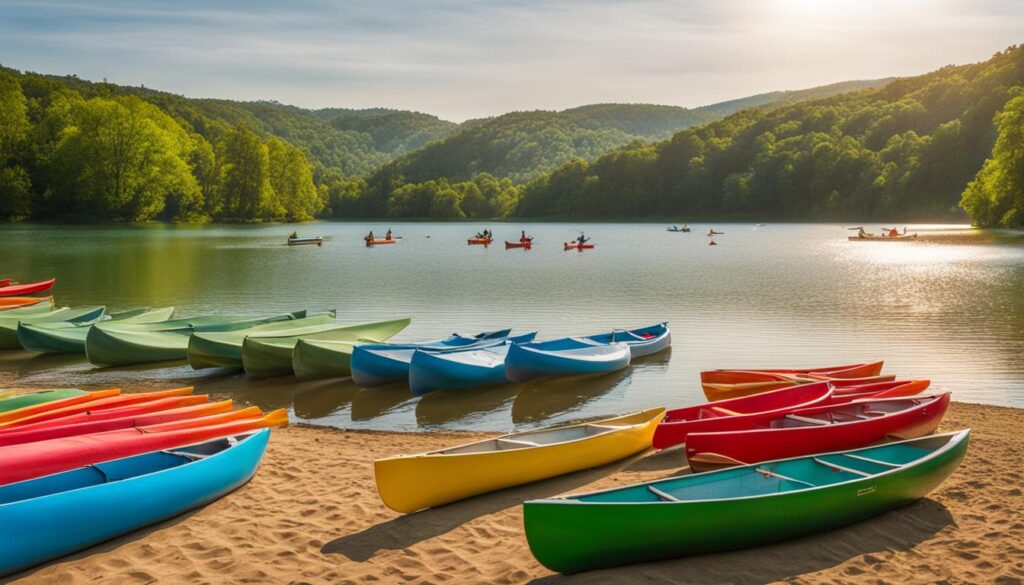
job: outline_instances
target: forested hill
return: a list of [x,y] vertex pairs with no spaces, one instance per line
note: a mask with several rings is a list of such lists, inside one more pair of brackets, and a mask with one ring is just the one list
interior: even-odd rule
[[884,86],[895,79],[891,77],[873,80],[857,80],[841,82],[799,90],[776,91],[753,95],[748,97],[725,101],[696,108],[693,111],[710,114],[719,117],[724,117],[744,109],[758,107],[773,109],[803,102],[826,98],[840,94]]
[[1024,219],[1024,152],[1019,146],[1024,125],[1024,98],[1013,99],[1024,93],[1024,48],[1012,47],[985,62],[963,66],[949,66],[923,76],[899,79],[881,87],[775,109],[745,109],[720,121],[679,132],[668,141],[618,150],[594,161],[574,160],[527,186],[515,213],[521,216],[615,217],[694,216],[843,219],[949,217],[961,203],[983,225],[1021,226]]

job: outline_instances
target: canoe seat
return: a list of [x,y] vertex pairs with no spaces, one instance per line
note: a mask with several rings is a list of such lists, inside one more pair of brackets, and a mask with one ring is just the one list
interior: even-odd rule
[[535,442],[518,440],[512,439],[497,439],[497,442],[500,447],[508,446],[513,448],[534,447],[540,446]]
[[818,419],[792,414],[788,414],[784,416],[786,419],[818,425],[829,425],[829,422]]
[[847,453],[843,456],[853,459],[867,462],[872,463],[886,467],[895,468],[903,467],[901,465],[875,459],[858,455]]
[[736,412],[719,406],[711,406],[710,409],[715,412],[729,416],[741,416],[743,413]]
[[884,416],[889,413],[887,413],[883,411],[873,410],[866,410],[865,409],[864,414],[869,416],[870,417]]
[[792,478],[779,474],[767,469],[759,467],[755,470],[763,475],[796,483],[810,487],[817,487],[816,485],[802,480]]
[[835,470],[845,472],[864,477],[871,477],[872,474],[836,464],[823,460],[817,457],[811,458],[815,462]]
[[677,502],[682,501],[677,498],[651,485],[648,485],[647,488],[650,492],[658,497],[662,500],[672,502]]

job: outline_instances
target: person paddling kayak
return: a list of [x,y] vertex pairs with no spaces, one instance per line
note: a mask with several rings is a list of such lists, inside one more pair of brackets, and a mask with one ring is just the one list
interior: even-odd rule
[[520,243],[527,243],[532,242],[533,237],[528,237],[525,232],[525,230],[521,231]]
[[584,232],[580,232],[580,234],[576,240],[576,243],[581,246],[590,241],[590,239],[586,237]]
[[373,229],[371,229],[365,239],[368,241],[374,241],[374,234],[372,230]]
[[392,237],[392,229],[391,231],[390,227],[386,233],[385,239],[388,240],[394,239]]

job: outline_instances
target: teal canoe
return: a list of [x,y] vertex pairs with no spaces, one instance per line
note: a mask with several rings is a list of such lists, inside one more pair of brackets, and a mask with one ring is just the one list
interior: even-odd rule
[[305,317],[305,311],[258,317],[239,315],[207,315],[155,323],[120,323],[112,322],[98,323],[89,329],[86,339],[86,353],[88,361],[98,366],[120,366],[186,359],[189,337],[196,332],[230,331],[247,328],[266,323],[295,319]]
[[207,368],[242,368],[242,347],[245,337],[253,335],[287,335],[291,332],[301,332],[313,327],[334,323],[335,312],[330,312],[300,319],[262,324],[250,328],[223,332],[198,332],[189,337],[187,357],[192,368],[197,370]]
[[55,389],[49,390],[22,394],[0,399],[0,413],[8,412],[22,408],[78,396],[86,395],[85,391],[78,389]]
[[[24,350],[41,353],[85,353],[86,338],[92,323],[81,324],[64,322],[54,323],[32,323],[20,322],[17,332],[18,340]],[[128,310],[110,314],[109,322],[128,323],[157,323],[167,321],[173,314],[174,306],[154,309],[144,308]]]
[[91,323],[101,319],[105,313],[105,307],[101,306],[94,307],[64,308],[48,312],[31,315],[9,316],[0,316],[0,349],[21,349],[22,347],[18,339],[18,330],[19,324],[66,323],[72,324]]
[[696,554],[717,552],[763,545],[836,528],[870,518],[924,497],[952,474],[966,454],[970,430],[966,430],[859,449],[768,462],[713,472],[676,477],[587,494],[524,502],[524,523],[528,545],[539,562],[553,571],[569,573]]
[[293,331],[286,335],[276,336],[257,335],[246,337],[243,343],[242,355],[244,368],[247,375],[254,378],[261,378],[294,374],[292,355],[295,347],[300,339],[316,341],[340,341],[378,343],[389,339],[403,330],[411,323],[410,317],[392,320],[352,325],[340,325],[332,324],[313,327],[303,332]]

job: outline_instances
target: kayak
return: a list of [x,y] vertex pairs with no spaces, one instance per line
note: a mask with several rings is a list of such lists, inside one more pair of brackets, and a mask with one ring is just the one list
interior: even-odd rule
[[946,393],[922,397],[856,401],[845,404],[817,406],[785,413],[737,418],[735,428],[720,432],[691,432],[686,439],[687,460],[692,470],[699,471],[725,466],[807,455],[815,452],[845,450],[893,439],[908,439],[930,434],[938,427],[947,409],[951,393]]
[[8,316],[16,314],[28,314],[38,312],[44,312],[53,310],[54,306],[53,297],[22,297],[0,297],[0,315],[4,316]]
[[314,237],[289,237],[287,241],[287,245],[313,245],[322,246],[323,241],[323,237],[318,236]]
[[285,335],[293,331],[298,334],[313,330],[317,327],[334,323],[335,312],[331,311],[327,313],[305,318],[267,323],[244,329],[221,332],[201,332],[192,334],[188,339],[187,356],[192,369],[215,368],[220,367],[241,369],[243,365],[242,360],[242,346],[246,336],[262,334]]
[[593,244],[564,243],[564,250],[566,251],[575,249],[579,250],[586,249],[593,249],[595,245]]
[[467,241],[469,245],[488,245],[493,242],[493,238],[468,238]]
[[[78,424],[146,414],[157,411],[202,405],[217,404],[221,403],[209,403],[208,395],[195,395],[168,396],[125,405],[95,410],[90,410],[87,405],[82,409],[75,411],[70,408],[66,411],[49,412],[15,421],[0,428],[0,436],[12,433],[70,426]],[[220,412],[219,408],[210,414]]]
[[849,236],[848,241],[909,241],[916,240],[919,234],[915,234],[895,236],[880,236],[876,235],[856,236]]
[[784,379],[789,375],[820,375],[835,378],[861,378],[879,375],[884,365],[883,361],[874,362],[813,368],[795,369],[773,369],[751,368],[710,370],[701,372],[701,383],[709,383],[730,384]]
[[416,350],[439,352],[454,350],[475,349],[505,343],[528,343],[536,337],[536,331],[509,337],[510,328],[496,331],[480,333],[474,336],[464,336],[456,334],[444,339],[406,344],[365,344],[354,347],[350,361],[352,380],[360,387],[368,388],[399,381],[408,381],[411,360]]
[[48,280],[34,283],[17,285],[11,285],[0,287],[0,296],[18,296],[31,294],[48,290],[54,285],[56,278]]
[[605,374],[624,369],[630,364],[630,348],[624,343],[599,343],[589,339],[568,337],[560,339],[524,344],[514,344],[509,347],[505,362],[505,376],[511,382],[521,383],[540,378],[559,376]]
[[67,308],[27,315],[6,316],[4,313],[0,313],[0,349],[21,349],[22,347],[18,339],[18,329],[20,323],[31,324],[64,323],[69,324],[90,324],[97,321],[105,315],[105,307],[101,306],[94,307]]
[[524,502],[523,509],[525,533],[532,554],[548,569],[565,574],[629,564],[766,545],[840,527],[873,517],[924,497],[954,473],[967,451],[970,430],[961,431],[865,448],[738,467],[704,474],[687,475],[578,495]]
[[506,341],[501,344],[483,348],[438,352],[415,350],[409,364],[408,378],[410,389],[414,395],[422,395],[436,390],[466,388],[487,385],[507,383],[505,372],[505,360],[512,343]]
[[364,238],[365,243],[366,241],[366,246],[370,246],[388,244],[393,244],[398,241],[395,239],[374,239]]
[[262,378],[294,374],[292,355],[299,339],[356,342],[362,341],[379,342],[389,339],[407,327],[411,321],[410,317],[392,320],[352,325],[329,324],[311,327],[302,332],[295,330],[276,335],[252,335],[244,339],[242,346],[242,362],[247,376],[254,378]]
[[627,415],[580,424],[509,434],[494,438],[415,455],[405,455],[376,460],[374,466],[377,489],[384,503],[397,512],[408,513],[515,486],[607,464],[648,449],[654,429],[664,414],[664,408],[656,408]]
[[0,485],[6,485],[86,466],[149,452],[162,450],[244,433],[263,428],[288,424],[288,416],[285,409],[279,409],[262,416],[229,420],[233,413],[220,414],[189,420],[54,439],[0,448]]
[[305,310],[292,313],[260,317],[236,315],[209,315],[171,320],[159,323],[98,323],[89,329],[86,339],[86,353],[88,361],[98,366],[118,366],[187,359],[188,339],[194,333],[240,330],[270,322],[285,321],[305,317]]
[[835,378],[817,375],[808,376],[790,375],[776,381],[771,381],[729,384],[702,384],[704,393],[710,402],[760,393],[798,385],[823,381],[828,381],[837,387],[850,387],[879,382],[891,381],[895,380],[895,375],[890,374],[860,378]]
[[266,449],[271,431],[265,429],[176,447],[173,451],[160,450],[70,469],[52,476],[0,487],[0,537],[6,545],[0,549],[0,576],[8,575],[151,525],[214,501],[243,485],[253,477]]
[[887,398],[911,396],[921,393],[930,386],[930,380],[922,379],[920,380],[899,380],[846,387],[836,388],[830,400],[831,403],[846,402],[866,398]]
[[[43,353],[85,353],[86,338],[93,323],[75,323],[63,322],[51,323],[29,322],[21,321],[17,330],[17,338],[21,347],[28,351]],[[133,323],[154,323],[166,321],[173,315],[174,306],[155,309],[142,308],[111,314],[108,322]]]
[[30,393],[22,394],[0,399],[0,414],[33,406],[69,398],[88,395],[88,392],[78,389],[55,389]]
[[751,415],[768,415],[787,412],[827,402],[833,393],[833,387],[827,382],[818,382],[739,398],[669,410],[654,434],[652,445],[655,449],[664,449],[684,443],[689,433],[728,430],[743,424],[735,422],[738,418]]
[[505,241],[505,249],[521,248],[526,249],[532,249],[532,241],[518,242]]
[[85,412],[96,413],[171,398],[178,399],[192,395],[193,387],[183,387],[174,389],[141,393],[122,394],[116,389],[87,392],[85,398],[75,398],[23,408],[0,415],[0,433],[27,425],[50,421],[61,421],[68,417]]
[[82,392],[60,391],[53,393],[62,397],[54,399],[45,399],[41,402],[36,402],[16,408],[8,409],[0,413],[0,425],[14,422],[54,410],[107,397],[120,395],[120,389],[107,389],[103,390]]

